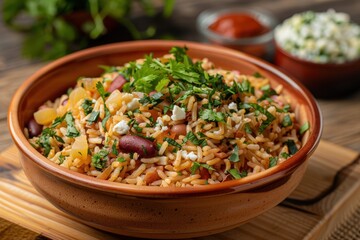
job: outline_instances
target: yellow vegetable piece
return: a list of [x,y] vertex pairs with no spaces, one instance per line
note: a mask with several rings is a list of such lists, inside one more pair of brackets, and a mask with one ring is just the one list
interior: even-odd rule
[[51,123],[57,116],[57,113],[55,109],[53,108],[43,108],[34,113],[34,118],[37,123],[41,125],[47,125]]
[[76,88],[70,93],[69,100],[68,102],[70,107],[72,107],[76,105],[79,101],[83,99],[88,98],[88,95],[85,89],[81,87],[77,87],[79,88]]
[[123,94],[118,90],[114,90],[116,91],[113,91],[107,99],[105,103],[106,103],[107,107],[108,106],[112,105],[114,109],[117,109],[121,107],[122,100],[122,96]]
[[78,137],[76,137],[71,149],[70,155],[72,158],[73,159],[78,158],[82,160],[86,160],[87,158],[88,150],[88,146],[87,139],[85,135],[81,135]]
[[97,91],[96,85],[97,83],[102,81],[102,78],[85,78],[85,77],[78,80],[77,84],[79,87],[83,87],[85,90],[92,91]]

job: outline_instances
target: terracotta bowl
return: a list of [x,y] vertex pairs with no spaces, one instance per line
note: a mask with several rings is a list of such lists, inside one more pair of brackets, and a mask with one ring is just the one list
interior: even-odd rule
[[325,64],[315,63],[301,59],[288,53],[280,47],[276,45],[275,50],[275,64],[289,73],[302,82],[316,97],[323,98],[336,98],[349,96],[350,94],[354,93],[360,89],[360,59],[358,60],[341,64]]
[[[8,116],[8,121],[12,137],[21,153],[21,161],[24,171],[35,188],[54,205],[84,223],[106,231],[130,236],[150,238],[182,238],[208,235],[228,230],[246,222],[278,204],[292,192],[300,182],[305,171],[308,159],[319,143],[322,126],[321,114],[313,97],[304,87],[269,64],[236,51],[197,43],[178,41],[160,41],[154,40],[122,43],[103,46],[81,51],[62,58],[41,69],[24,82],[13,97]],[[151,52],[156,56],[164,55],[174,45],[188,47],[190,56],[197,58],[207,57],[218,66],[231,70],[237,69],[244,73],[252,74],[256,71],[270,78],[274,85],[282,84],[287,95],[293,99],[294,106],[301,106],[301,118],[310,122],[310,129],[306,135],[305,144],[295,155],[279,165],[256,175],[237,180],[233,180],[214,185],[208,185],[200,187],[178,188],[173,187],[165,188],[146,186],[135,186],[101,180],[68,170],[53,163],[45,158],[30,145],[22,131],[34,112],[44,101],[55,98],[75,83],[78,76],[98,76],[102,71],[97,65],[121,65]]]

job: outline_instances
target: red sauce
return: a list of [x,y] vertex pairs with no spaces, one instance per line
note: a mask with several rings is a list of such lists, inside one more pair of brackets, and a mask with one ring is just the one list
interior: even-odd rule
[[261,24],[257,19],[250,15],[242,13],[230,13],[228,14],[219,16],[214,23],[209,26],[209,29],[221,35],[232,38],[240,38],[255,37],[267,32],[269,29]]

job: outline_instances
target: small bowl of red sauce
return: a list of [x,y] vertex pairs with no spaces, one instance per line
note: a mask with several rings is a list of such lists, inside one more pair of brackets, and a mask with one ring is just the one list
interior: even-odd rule
[[197,19],[197,28],[206,41],[241,51],[255,56],[264,58],[270,60],[273,53],[273,30],[279,22],[272,15],[264,10],[234,7],[235,8],[217,9],[212,9],[206,10],[199,15]]

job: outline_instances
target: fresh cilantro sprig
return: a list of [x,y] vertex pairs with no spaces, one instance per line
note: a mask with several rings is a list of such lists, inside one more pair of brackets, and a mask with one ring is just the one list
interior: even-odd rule
[[209,109],[204,109],[200,111],[199,115],[203,120],[215,122],[225,122],[225,115],[223,113],[219,112],[215,112]]

